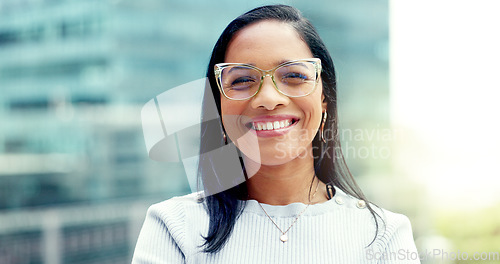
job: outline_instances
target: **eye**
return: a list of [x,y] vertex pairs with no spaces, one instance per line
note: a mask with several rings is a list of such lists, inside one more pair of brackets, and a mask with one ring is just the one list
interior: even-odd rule
[[310,81],[311,79],[308,75],[303,73],[297,72],[288,72],[281,77],[281,82],[288,85],[301,85],[306,83]]
[[242,76],[236,78],[230,82],[228,86],[226,88],[229,90],[238,91],[242,91],[251,89],[255,87],[258,83],[254,77],[250,76]]
[[308,78],[308,76],[304,74],[297,72],[290,72],[286,74],[283,77],[283,79],[296,79],[307,80]]
[[255,79],[254,79],[250,77],[240,77],[238,78],[233,81],[232,80],[231,86],[247,84],[251,84],[251,83],[255,82]]

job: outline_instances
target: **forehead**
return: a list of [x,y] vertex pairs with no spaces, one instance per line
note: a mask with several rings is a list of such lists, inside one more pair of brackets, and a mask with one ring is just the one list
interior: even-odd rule
[[272,20],[265,20],[247,26],[236,33],[231,40],[226,51],[225,62],[234,63],[247,63],[266,68],[271,68],[285,61],[308,58],[313,58],[312,54],[308,46],[301,38],[298,32],[290,25],[283,22]]

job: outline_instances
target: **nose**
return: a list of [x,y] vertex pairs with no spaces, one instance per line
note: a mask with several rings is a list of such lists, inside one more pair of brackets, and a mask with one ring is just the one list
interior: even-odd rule
[[261,87],[258,93],[252,98],[251,103],[252,108],[256,109],[261,108],[268,110],[273,110],[278,107],[288,105],[290,99],[286,96],[280,93],[276,88],[269,74],[268,74],[263,77],[264,79]]

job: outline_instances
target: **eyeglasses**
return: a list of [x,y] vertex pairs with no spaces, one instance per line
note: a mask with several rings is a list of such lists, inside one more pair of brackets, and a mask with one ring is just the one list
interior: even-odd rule
[[246,100],[251,98],[259,92],[262,86],[265,77],[270,76],[277,91],[289,97],[301,97],[306,96],[312,93],[316,87],[321,73],[321,60],[317,58],[303,59],[285,62],[270,70],[263,70],[249,64],[233,63],[222,63],[216,64],[214,70],[217,83],[220,91],[227,99],[236,100]]

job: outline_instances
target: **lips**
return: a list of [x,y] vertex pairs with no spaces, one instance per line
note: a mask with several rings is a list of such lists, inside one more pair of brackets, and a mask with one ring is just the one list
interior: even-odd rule
[[258,131],[267,130],[275,130],[283,128],[288,127],[294,122],[293,119],[287,119],[285,120],[276,121],[270,122],[271,121],[265,122],[252,122],[252,126],[251,128]]
[[251,122],[246,123],[246,127],[261,133],[264,132],[280,131],[284,131],[291,127],[299,121],[298,117],[287,115],[278,115],[274,116],[264,116],[253,118]]

